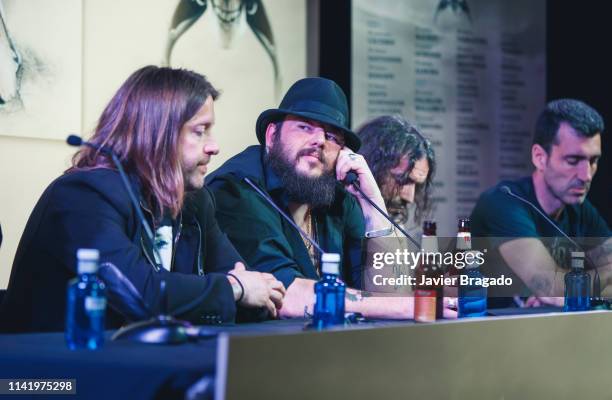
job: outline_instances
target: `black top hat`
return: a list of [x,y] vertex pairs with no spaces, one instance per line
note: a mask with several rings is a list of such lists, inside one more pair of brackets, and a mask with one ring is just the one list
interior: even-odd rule
[[260,143],[265,145],[265,134],[268,124],[290,115],[301,117],[332,126],[339,129],[344,134],[346,146],[355,152],[359,149],[361,142],[357,135],[348,128],[348,106],[346,96],[340,87],[333,81],[322,78],[304,78],[294,83],[283,98],[278,109],[269,109],[262,112],[259,116],[256,123],[256,134]]

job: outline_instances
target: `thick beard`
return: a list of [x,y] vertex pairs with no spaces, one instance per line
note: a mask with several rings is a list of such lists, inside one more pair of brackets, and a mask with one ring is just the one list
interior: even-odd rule
[[336,182],[334,171],[324,171],[322,175],[318,177],[309,177],[301,175],[297,172],[293,163],[286,159],[281,143],[275,140],[270,150],[265,157],[265,161],[279,178],[281,181],[290,201],[300,204],[308,204],[314,208],[328,207],[332,204],[335,198]]

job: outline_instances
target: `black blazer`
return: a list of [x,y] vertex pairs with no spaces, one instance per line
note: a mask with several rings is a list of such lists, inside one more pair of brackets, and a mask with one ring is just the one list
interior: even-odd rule
[[[0,326],[3,331],[17,332],[30,331],[58,331],[64,329],[66,289],[68,281],[76,275],[76,252],[78,248],[95,248],[100,250],[100,261],[114,263],[139,291],[150,308],[157,309],[159,286],[162,277],[166,282],[170,312],[199,299],[190,309],[176,316],[199,324],[214,321],[234,321],[236,310],[232,289],[224,273],[232,269],[235,262],[242,260],[225,235],[220,231],[214,216],[214,202],[207,189],[188,194],[182,213],[180,235],[176,247],[173,271],[156,271],[151,263],[151,249],[146,248],[143,230],[117,172],[108,168],[67,173],[58,178],[46,189],[33,210],[20,241],[13,264],[9,284],[0,315]],[[107,315],[107,327],[117,327],[124,320],[109,308]]]

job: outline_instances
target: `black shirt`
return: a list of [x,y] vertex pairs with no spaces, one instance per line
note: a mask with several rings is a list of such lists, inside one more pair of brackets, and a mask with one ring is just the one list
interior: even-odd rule
[[[530,292],[499,255],[498,248],[502,243],[514,239],[524,237],[540,238],[560,267],[567,268],[569,264],[570,252],[577,249],[529,205],[503,192],[500,188],[505,185],[514,193],[531,202],[545,214],[536,197],[532,177],[528,176],[515,181],[503,181],[494,187],[482,193],[471,215],[471,230],[475,247],[490,251],[485,257],[486,262],[482,272],[491,277],[498,277],[502,274],[512,277],[515,282],[512,289],[521,295],[529,295]],[[587,250],[599,244],[612,235],[607,224],[589,201],[585,200],[582,204],[566,205],[555,222],[558,227]]]

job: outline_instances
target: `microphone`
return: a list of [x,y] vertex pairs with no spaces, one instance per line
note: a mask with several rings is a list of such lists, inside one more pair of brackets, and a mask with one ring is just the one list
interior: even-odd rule
[[502,192],[511,196],[529,205],[538,213],[553,227],[563,236],[574,245],[578,249],[582,250],[582,247],[579,245],[562,230],[544,213],[535,205],[526,199],[512,192],[508,186],[504,185],[499,188]]
[[155,254],[156,258],[153,266],[157,273],[160,271],[160,267],[157,261],[162,259],[154,243],[154,239],[153,233],[140,207],[140,205],[135,195],[121,162],[116,154],[112,149],[89,142],[76,135],[70,134],[66,140],[67,144],[78,147],[83,146],[87,146],[96,149],[102,153],[110,156],[121,178],[123,185],[125,188],[139,220],[144,229],[146,238],[149,245]]
[[397,229],[416,246],[417,250],[421,248],[421,245],[410,235],[398,224],[386,213],[367,196],[365,194],[360,187],[357,173],[351,170],[347,173],[343,182],[347,185],[353,184],[353,186],[367,202],[371,205],[384,217]]
[[83,146],[87,146],[95,149],[99,151],[104,154],[108,155],[112,157],[114,153],[111,149],[104,146],[101,146],[84,140],[80,137],[76,135],[72,134],[67,137],[66,141],[68,145],[78,147]]
[[129,321],[138,321],[146,319],[152,316],[152,312],[147,305],[141,295],[128,278],[117,268],[115,264],[109,262],[105,262],[100,264],[98,271],[100,277],[106,285],[109,305],[123,316]]
[[[71,145],[72,146],[80,146],[84,143],[83,139],[76,135],[72,134],[68,136],[66,140],[67,144]],[[98,146],[88,142],[85,142],[88,145],[95,148],[98,148]]]
[[[199,337],[207,337],[206,332],[193,327],[188,322],[176,319],[167,313],[167,293],[165,280],[160,281],[160,315],[149,317],[152,313],[139,292],[117,267],[110,263],[103,263],[100,267],[100,275],[109,286],[109,299],[113,308],[129,319],[138,321],[125,326],[114,333],[111,340],[129,340],[144,343],[180,344]],[[118,171],[128,195],[146,234],[146,239],[153,250],[157,259],[161,260],[158,249],[154,246],[153,233],[143,214],[138,201],[121,163],[117,155],[112,149],[89,142],[76,135],[69,135],[66,140],[70,146],[87,146],[93,148],[110,157]],[[201,302],[203,294],[197,298],[173,311],[176,315],[188,311]],[[157,260],[153,260],[155,272],[160,272],[161,268],[158,264]]]
[[[508,186],[504,185],[499,187],[499,190],[503,193],[513,197],[527,204],[532,208],[548,222],[548,224],[555,228],[558,232],[578,249],[584,252],[585,256],[590,263],[594,267],[594,264],[582,247],[557,226],[557,224],[548,217],[545,213],[541,211],[538,207],[528,200],[512,192],[512,190]],[[601,294],[600,279],[599,273],[597,268],[594,268],[595,271],[595,275],[593,284],[594,298],[599,299]]]
[[348,171],[345,177],[344,182],[347,185],[353,184],[356,182],[358,182],[358,177],[357,173],[352,170],[351,170],[349,171]]
[[243,180],[256,191],[259,195],[263,197],[266,202],[272,206],[275,210],[279,212],[284,219],[292,226],[305,238],[318,250],[320,255],[322,255],[325,253],[318,243],[309,236],[285,213],[275,204],[273,200],[256,185],[247,177],[244,177]]

